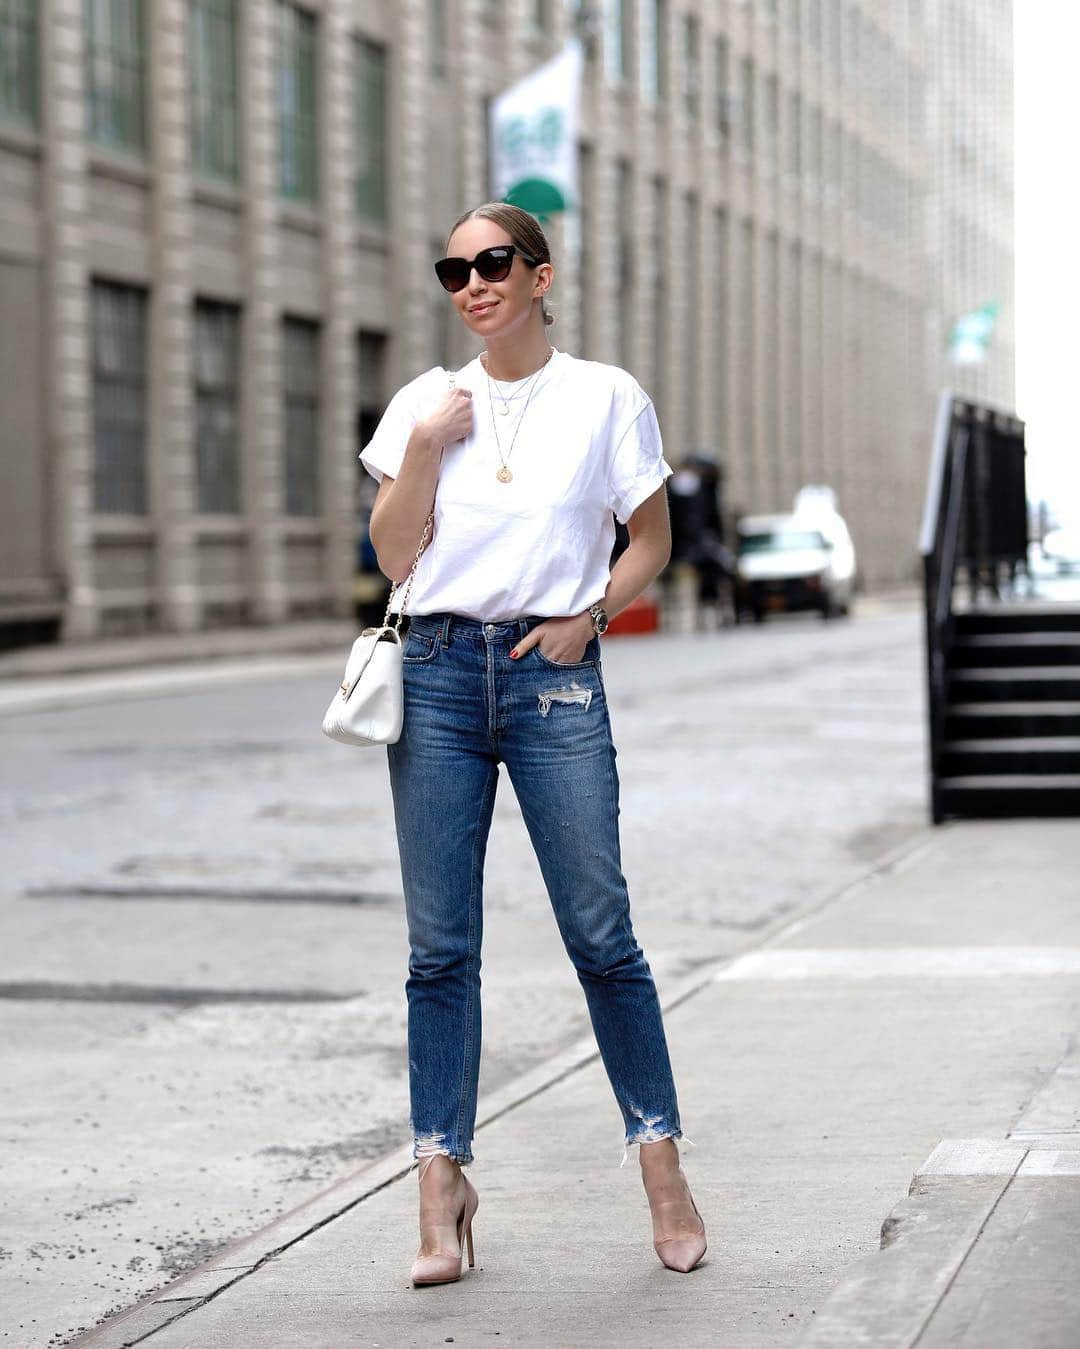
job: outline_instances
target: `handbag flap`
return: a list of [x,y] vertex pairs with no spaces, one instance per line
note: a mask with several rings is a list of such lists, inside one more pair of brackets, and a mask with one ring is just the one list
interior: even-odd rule
[[380,641],[401,645],[401,637],[391,625],[382,627],[365,629],[354,642],[347,659],[344,677],[341,686],[341,693],[348,699],[371,659]]

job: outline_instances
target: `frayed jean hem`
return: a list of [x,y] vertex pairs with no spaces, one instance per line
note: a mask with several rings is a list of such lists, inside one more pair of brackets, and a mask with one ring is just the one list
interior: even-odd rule
[[625,1167],[630,1154],[630,1148],[637,1145],[654,1143],[670,1139],[685,1146],[694,1147],[693,1141],[684,1136],[680,1128],[673,1128],[667,1129],[660,1127],[654,1126],[638,1130],[633,1136],[627,1136],[624,1142],[623,1157],[619,1167]]
[[418,1135],[413,1140],[413,1155],[416,1165],[436,1155],[443,1155],[463,1167],[472,1163],[474,1159],[471,1150],[457,1151],[446,1144],[445,1136],[440,1134]]

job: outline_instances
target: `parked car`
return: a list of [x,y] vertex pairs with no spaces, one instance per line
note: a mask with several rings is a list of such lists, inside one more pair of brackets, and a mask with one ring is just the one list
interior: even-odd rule
[[736,621],[749,611],[758,623],[770,612],[817,610],[824,619],[849,612],[855,577],[855,555],[844,519],[834,512],[818,512],[746,517],[739,521],[735,587]]

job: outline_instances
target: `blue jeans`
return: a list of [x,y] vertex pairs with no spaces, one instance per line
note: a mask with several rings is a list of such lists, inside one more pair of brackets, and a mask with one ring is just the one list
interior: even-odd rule
[[501,762],[506,766],[537,856],[562,938],[581,983],[603,1061],[624,1121],[627,1144],[681,1136],[678,1108],[658,998],[651,972],[632,930],[618,834],[618,779],[596,638],[591,641],[580,664],[555,664],[535,647],[515,661],[509,652],[540,617],[488,624],[451,615],[414,617],[404,647],[405,724],[400,740],[388,750],[411,952],[407,982],[411,1108],[415,1156],[443,1153],[462,1163],[472,1160],[481,1038],[480,986],[483,866]]

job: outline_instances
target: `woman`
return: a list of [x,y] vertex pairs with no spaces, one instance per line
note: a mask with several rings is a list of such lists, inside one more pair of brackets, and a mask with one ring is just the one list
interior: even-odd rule
[[[650,970],[633,935],[620,859],[615,758],[599,662],[599,635],[663,568],[670,552],[662,446],[652,403],[626,371],[569,357],[549,346],[545,297],[554,279],[547,240],[535,219],[519,208],[495,202],[468,212],[455,224],[436,272],[467,328],[486,346],[454,379],[437,367],[400,389],[360,458],[380,484],[369,527],[381,568],[395,582],[408,577],[433,510],[433,532],[415,570],[407,607],[411,620],[404,653],[405,728],[389,759],[411,951],[407,984],[411,1113],[419,1171],[421,1247],[411,1275],[415,1285],[457,1280],[478,1199],[460,1167],[471,1161],[480,1051],[481,874],[500,764],[505,764],[521,806],[567,951],[577,970],[609,1079],[624,1117],[627,1144],[637,1144],[653,1220],[655,1249],[667,1267],[686,1272],[705,1254],[705,1232],[679,1163],[680,1120],[659,1006]],[[609,574],[614,515],[628,524],[631,543]]]

